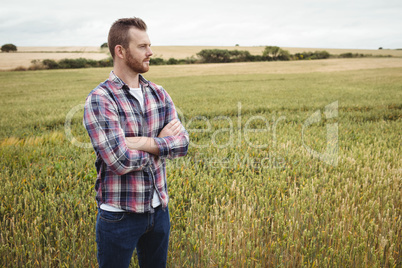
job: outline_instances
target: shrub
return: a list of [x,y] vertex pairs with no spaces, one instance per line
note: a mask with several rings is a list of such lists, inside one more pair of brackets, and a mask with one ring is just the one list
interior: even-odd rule
[[266,46],[264,50],[262,55],[265,60],[289,60],[290,58],[290,53],[286,50],[284,50],[277,46]]
[[353,53],[347,52],[349,53],[343,53],[339,55],[341,58],[353,58],[354,57]]
[[286,50],[280,49],[280,51],[277,57],[277,60],[286,61],[290,60],[291,56],[289,52]]
[[1,51],[4,52],[13,52],[17,51],[17,47],[13,44],[5,44],[1,47]]
[[279,53],[280,49],[280,47],[276,46],[266,46],[263,52],[263,57],[269,57],[276,58]]
[[236,50],[232,50],[230,51],[229,52],[230,56],[230,60],[233,62],[243,62],[252,61],[252,56],[249,51],[242,51]]
[[357,58],[359,57],[372,56],[367,54],[366,55],[357,53],[352,54],[354,53],[347,52],[349,53],[343,53],[338,56],[341,58]]
[[98,63],[98,67],[112,67],[113,65],[113,61],[112,57],[107,58],[109,59],[99,60]]
[[179,63],[184,64],[193,64],[198,62],[198,60],[193,56],[189,57],[184,58],[186,59],[181,59],[180,58]]
[[200,57],[202,62],[209,63],[218,63],[237,62],[253,61],[253,56],[251,55],[249,51],[230,50],[220,49],[205,49],[196,54]]
[[326,59],[330,57],[332,55],[326,51],[317,51],[313,52],[309,52],[297,53],[294,55],[294,59],[299,60],[307,60],[322,59]]
[[60,68],[62,69],[79,68],[84,68],[85,66],[85,60],[81,58],[77,59],[63,59],[59,61]]
[[98,60],[100,61],[95,60],[82,58],[74,59],[63,59],[59,61],[52,60],[50,59],[46,59],[42,61],[36,60],[31,61],[32,64],[29,69],[31,70],[46,69],[68,69],[77,68],[100,67],[112,67],[113,65],[113,61],[111,57],[107,58],[109,59]]
[[15,71],[27,71],[27,68],[22,66],[20,66],[13,69]]
[[33,60],[32,59],[31,64],[28,69],[29,70],[40,70],[45,69],[45,68],[42,61],[40,60]]
[[104,48],[108,48],[108,43],[106,42],[104,43],[99,47]]
[[202,60],[202,62],[209,63],[222,63],[229,62],[230,60],[230,55],[228,50],[218,49],[204,49],[197,53],[197,54]]
[[45,69],[59,69],[60,67],[58,63],[54,60],[48,59],[46,59],[42,61],[42,63]]
[[267,59],[261,55],[251,55],[251,61],[255,62],[266,61]]
[[177,59],[173,58],[169,58],[169,60],[165,63],[169,65],[174,65],[179,63],[179,61]]
[[162,65],[166,64],[163,58],[151,58],[150,60],[150,64],[153,65]]
[[314,53],[317,59],[326,59],[330,57],[330,53],[326,51],[315,51]]

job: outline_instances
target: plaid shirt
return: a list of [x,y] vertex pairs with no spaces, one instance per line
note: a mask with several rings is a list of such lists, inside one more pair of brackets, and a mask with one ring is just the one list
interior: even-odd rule
[[[167,206],[168,200],[165,159],[170,159],[186,155],[189,142],[188,132],[184,128],[180,136],[157,137],[165,125],[178,117],[175,107],[168,93],[161,87],[145,79],[140,75],[139,81],[144,95],[144,112],[142,112],[138,100],[129,93],[129,87],[111,71],[109,78],[91,91],[86,100],[84,112],[84,123],[89,135],[96,154],[96,161],[97,179],[95,185],[97,205],[105,203],[114,207],[131,212],[141,213],[153,210],[151,206],[154,188],[158,192],[163,208]],[[137,136],[153,137],[159,149],[159,157],[143,151],[129,149],[126,144],[125,137],[139,137]]]

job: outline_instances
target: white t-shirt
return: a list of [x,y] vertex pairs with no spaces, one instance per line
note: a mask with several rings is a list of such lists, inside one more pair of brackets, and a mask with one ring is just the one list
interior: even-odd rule
[[129,89],[130,94],[136,98],[140,104],[141,108],[141,109],[144,113],[144,99],[143,95],[142,90],[141,88],[130,88],[130,91]]
[[[144,112],[144,100],[142,90],[141,88],[130,88],[129,93],[136,98],[140,104],[142,112]],[[103,211],[104,210],[112,212],[124,212],[124,210],[116,208],[105,203],[103,205],[102,203],[100,207]],[[152,202],[152,207],[154,208],[160,205],[161,203],[160,199],[157,193],[156,188],[154,191]]]

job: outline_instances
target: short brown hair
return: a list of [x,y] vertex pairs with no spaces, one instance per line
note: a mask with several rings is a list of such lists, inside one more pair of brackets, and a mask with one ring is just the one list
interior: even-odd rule
[[114,59],[115,55],[114,49],[116,45],[120,45],[124,48],[127,49],[129,45],[129,37],[128,32],[131,27],[134,27],[140,30],[147,31],[147,26],[143,20],[139,18],[134,17],[132,18],[123,18],[118,20],[114,22],[109,31],[108,40],[108,46],[113,59]]

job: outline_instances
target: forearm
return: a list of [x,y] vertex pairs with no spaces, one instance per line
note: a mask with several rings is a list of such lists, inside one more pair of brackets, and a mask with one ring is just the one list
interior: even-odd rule
[[154,138],[146,137],[126,137],[126,143],[129,149],[136,150],[138,150],[150,153],[154,155],[159,155],[159,150],[158,146],[155,141]]
[[141,170],[147,166],[150,160],[150,154],[147,152],[139,150],[130,149],[125,141],[124,137],[119,137],[117,136],[113,139],[107,139],[108,136],[103,133],[103,131],[99,131],[96,135],[91,136],[91,141],[93,145],[96,152],[100,154],[101,157],[106,164],[112,171],[118,175],[122,175],[132,171],[136,171]]

